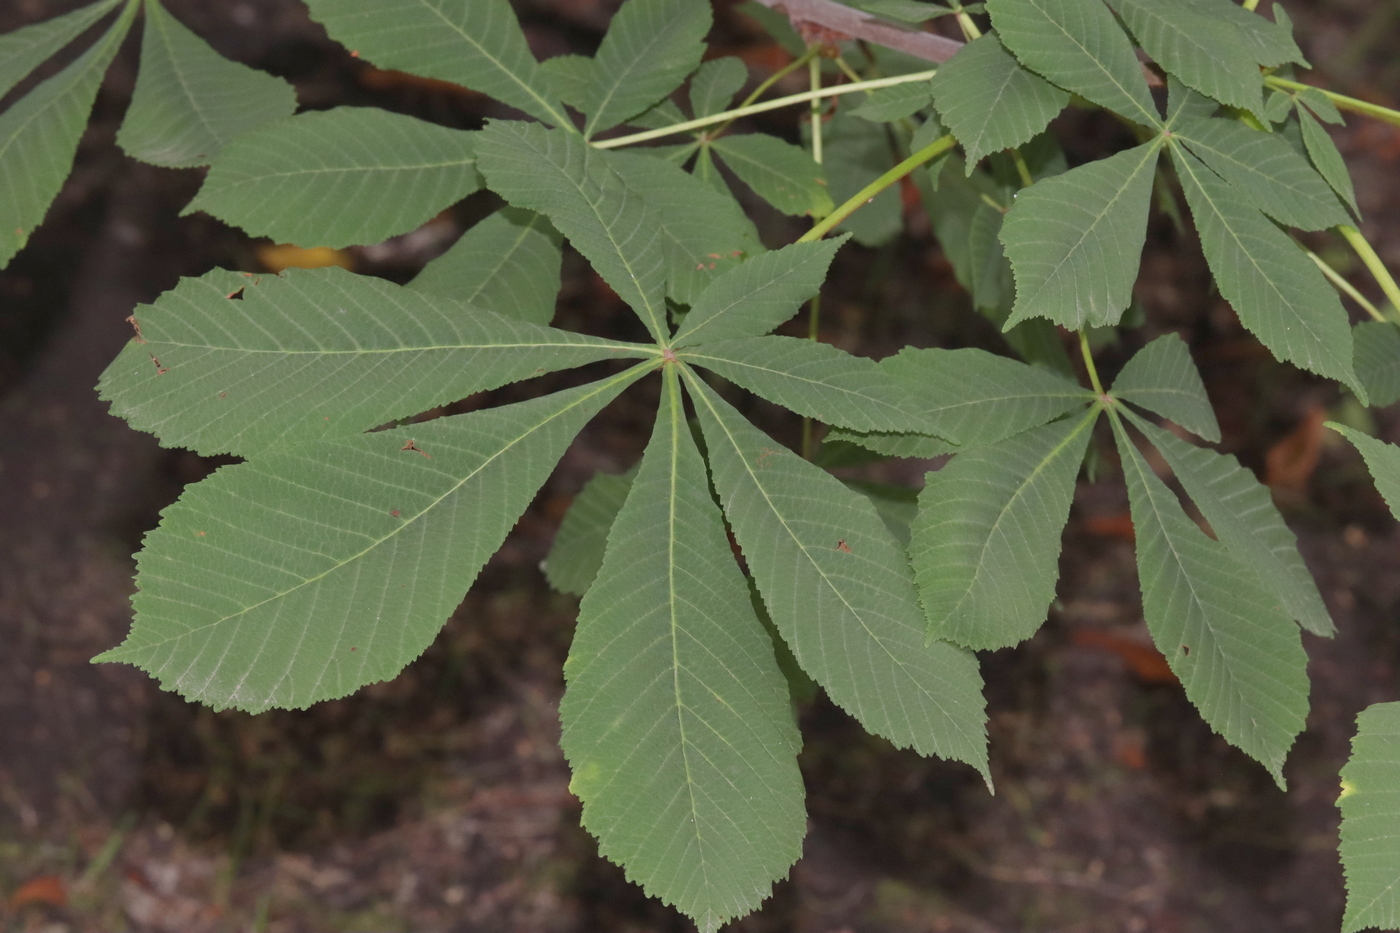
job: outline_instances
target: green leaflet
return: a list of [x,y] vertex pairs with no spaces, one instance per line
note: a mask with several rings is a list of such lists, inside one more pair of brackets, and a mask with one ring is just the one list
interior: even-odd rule
[[[888,457],[901,457],[929,459],[958,452],[959,448],[941,438],[926,435],[909,433],[857,432],[833,427],[825,437],[822,444],[842,443],[854,445]],[[845,464],[832,463],[828,465],[834,467]]]
[[1304,628],[1321,637],[1332,637],[1336,630],[1312,577],[1297,550],[1296,539],[1279,514],[1268,489],[1231,456],[1196,447],[1130,413],[1130,418],[1162,455],[1184,489],[1209,524],[1217,540],[1227,548],[1233,558],[1255,574],[1259,586]]
[[1194,157],[1173,145],[1172,155],[1209,264],[1221,292],[1244,324],[1276,357],[1346,384],[1361,396],[1365,396],[1352,369],[1351,333],[1346,314],[1334,290],[1288,237],[1256,209],[1242,202],[1237,192]]
[[[1345,120],[1340,111],[1332,101],[1320,89],[1309,87],[1296,93],[1297,102],[1303,105],[1319,119],[1327,123],[1337,125],[1344,124]],[[1292,100],[1287,93],[1280,92],[1280,96],[1288,100]]]
[[1221,28],[1219,17],[1204,16],[1190,0],[1111,0],[1111,4],[1148,54],[1178,79],[1201,93],[1222,103],[1261,115],[1263,111],[1262,77],[1256,63],[1240,55],[1231,28]]
[[906,385],[869,359],[852,355],[826,344],[792,337],[768,336],[745,338],[706,344],[679,352],[677,357],[712,371],[766,399],[805,416],[858,431],[929,432],[931,421],[911,403]]
[[710,143],[710,147],[736,175],[757,194],[780,211],[795,216],[825,217],[834,207],[822,169],[805,150],[766,134],[724,135]]
[[443,296],[508,317],[546,326],[554,315],[560,280],[563,240],[544,217],[509,206],[489,216],[468,230],[447,252],[427,264],[408,286],[411,290]]
[[606,151],[607,163],[646,201],[665,260],[667,296],[681,304],[692,305],[711,282],[749,257],[764,251],[755,227],[721,181],[718,187],[684,171],[678,166],[640,152]]
[[201,190],[181,215],[203,210],[250,233],[297,245],[339,247],[374,243],[411,230],[480,187],[475,148],[476,133],[453,130],[376,108],[342,107],[327,111],[310,112],[256,129],[233,140],[218,154]]
[[1350,759],[1341,771],[1342,793],[1337,803],[1342,813],[1340,853],[1347,884],[1347,903],[1342,925],[1342,933],[1356,933],[1367,928],[1394,929],[1400,926],[1400,766],[1400,702],[1374,704],[1360,713]]
[[1329,422],[1326,425],[1346,437],[1362,455],[1379,491],[1389,507],[1393,515],[1400,516],[1400,447],[1380,441],[1355,429]]
[[1216,418],[1198,371],[1183,340],[1173,332],[1158,338],[1145,346],[1128,361],[1113,384],[1112,395],[1141,406],[1173,421],[1208,441],[1218,443],[1222,439]]
[[710,494],[705,466],[686,421],[674,367],[668,367],[660,414],[638,474],[613,527],[599,575],[583,600],[565,674],[568,685],[560,709],[563,748],[574,773],[569,789],[583,801],[582,823],[598,837],[600,854],[624,866],[630,879],[692,918],[704,933],[756,908],[799,856],[806,825],[803,782],[795,759],[801,744],[789,702],[787,682],[775,659],[773,643],[754,612],[746,582],[734,560],[720,511]]
[[508,0],[403,0],[386,5],[382,0],[307,0],[313,18],[324,25],[331,37],[374,65],[457,83],[491,96],[551,124],[573,129],[527,43]]
[[1100,410],[1095,409],[1080,419],[1067,419],[1023,432],[999,443],[955,456],[942,470],[927,473],[909,553],[931,638],[942,638],[975,650],[1008,647],[1032,636],[1045,619],[1058,579],[1060,540],[1074,494],[1075,481]]
[[1099,0],[988,0],[986,6],[1002,43],[1026,66],[1055,84],[1140,123],[1153,127],[1161,124],[1138,61],[1128,39],[1107,7]]
[[331,436],[354,434],[481,391],[550,371],[604,359],[652,356],[654,349],[597,339],[512,320],[454,301],[334,269],[290,270],[282,276],[250,276],[216,270],[199,279],[186,279],[151,305],[138,308],[134,318],[141,330],[103,374],[98,390],[133,427],[155,433],[167,446],[186,446],[206,454],[231,452],[243,455]]
[[37,67],[75,39],[114,8],[120,0],[101,0],[69,13],[33,24],[0,36],[0,96],[5,95]]
[[1400,327],[1388,321],[1366,321],[1353,328],[1355,355],[1354,364],[1358,379],[1365,388],[1372,406],[1383,407],[1400,401]]
[[[894,160],[885,133],[872,133],[869,123],[847,110],[838,108],[833,116],[825,123],[823,131],[824,162],[820,168],[829,184],[828,195],[833,204],[843,203],[893,166]],[[903,230],[903,215],[898,186],[891,186],[844,220],[836,229],[850,232],[861,245],[874,247],[888,242]],[[825,216],[833,209],[830,204],[812,216]]]
[[1212,540],[1183,513],[1178,499],[1152,471],[1116,417],[1113,422],[1130,498],[1145,619],[1157,645],[1180,680],[1186,694],[1215,732],[1262,763],[1282,788],[1282,764],[1294,740],[1303,727],[1308,705],[1307,657],[1302,648],[1298,629],[1254,576],[1222,543]]
[[596,75],[594,59],[578,54],[563,54],[540,62],[541,73],[561,101],[581,112],[586,108],[590,90]]
[[623,474],[596,473],[574,499],[564,517],[543,567],[547,581],[556,590],[578,596],[587,592],[602,565],[608,534],[628,494],[636,474],[634,469]]
[[24,246],[34,228],[39,225],[67,175],[103,75],[129,29],[135,13],[135,5],[128,5],[104,35],[75,61],[22,98],[0,115],[0,219],[0,267],[4,266]]
[[583,111],[589,116],[583,132],[589,137],[647,109],[675,89],[698,66],[705,48],[704,40],[712,22],[709,5],[688,0],[627,0],[615,15],[594,59],[594,75]]
[[576,133],[516,122],[495,121],[477,135],[478,162],[492,189],[512,204],[544,214],[643,321],[655,341],[665,343],[668,332],[664,308],[665,260],[662,246],[654,234],[657,222],[644,199],[615,171],[605,153],[586,144]]
[[1253,57],[1253,61],[1262,67],[1273,67],[1292,62],[1307,67],[1307,62],[1293,39],[1286,15],[1278,5],[1273,8],[1279,23],[1273,23],[1256,13],[1245,9],[1233,0],[1186,0],[1204,19],[1211,22],[1215,30],[1230,33],[1231,47]]
[[146,0],[140,71],[130,105],[116,140],[130,156],[152,164],[174,167],[207,165],[231,138],[255,128],[291,116],[297,105],[295,90],[283,80],[222,57],[161,7],[159,0]]
[[865,496],[871,503],[888,530],[901,547],[907,549],[911,539],[912,525],[918,513],[918,491],[908,487],[846,479],[843,483],[849,488]]
[[981,157],[992,152],[1021,145],[1043,130],[1068,102],[1069,95],[1025,68],[1003,48],[996,36],[989,33],[976,39],[957,52],[938,72],[932,80],[935,105],[944,123],[963,145],[967,154],[966,172],[969,176]]
[[1016,277],[1016,302],[1005,328],[1032,317],[1045,317],[1072,330],[1115,324],[1130,303],[1145,239],[1154,170],[1162,140],[1155,138],[1139,146],[1042,181],[1020,193],[1004,221],[1000,235]]
[[774,622],[802,666],[824,688],[833,701],[853,714],[866,728],[900,746],[967,762],[988,777],[983,702],[975,656],[944,642],[926,643],[908,561],[868,500],[756,430],[688,370],[684,373],[705,437],[713,480],[736,538]]
[[1347,167],[1330,136],[1314,117],[1302,107],[1297,107],[1297,114],[1303,140],[1308,156],[1316,170],[1356,216],[1360,216],[1353,184]]
[[731,106],[735,97],[749,78],[748,68],[742,59],[730,55],[705,62],[690,79],[688,97],[694,116],[699,117],[720,113]]
[[796,243],[757,256],[727,270],[699,295],[675,336],[674,345],[680,347],[765,334],[795,315],[802,303],[818,293],[836,251],[845,243],[846,236],[812,243]]
[[653,366],[647,362],[606,381],[517,404],[354,438],[301,444],[223,469],[192,487],[166,511],[139,558],[134,624],[124,644],[94,659],[135,664],[189,700],[258,712],[274,707],[301,708],[394,676],[425,649],[537,491],[575,435],[600,408]]
[[1049,371],[975,349],[946,350],[906,348],[895,356],[881,361],[878,366],[902,383],[911,397],[908,406],[930,418],[929,432],[967,448],[989,445],[1082,407],[1094,399],[1093,393]]
[[931,84],[924,82],[909,82],[875,90],[852,110],[852,115],[865,120],[879,123],[896,121],[909,117],[933,104],[933,94]]
[[1288,143],[1274,134],[1256,131],[1235,120],[1181,118],[1173,124],[1174,137],[1257,207],[1284,224],[1309,230],[1318,230],[1350,222],[1349,218],[1324,180]]

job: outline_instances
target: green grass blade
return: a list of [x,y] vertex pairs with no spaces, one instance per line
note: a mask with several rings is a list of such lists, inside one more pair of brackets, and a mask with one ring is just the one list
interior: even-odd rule
[[1001,41],[1025,66],[1063,88],[1149,127],[1161,124],[1140,65],[1129,40],[1108,8],[1099,0],[988,0],[986,6]]
[[514,205],[544,214],[637,314],[655,340],[664,343],[669,332],[664,301],[666,268],[662,244],[656,236],[657,219],[642,196],[615,171],[606,155],[583,141],[576,133],[517,122],[495,121],[478,134],[477,150],[481,169],[492,189]]
[[217,270],[199,279],[186,279],[151,305],[138,308],[133,319],[141,330],[104,373],[98,390],[133,427],[157,434],[166,445],[190,447],[206,454],[231,452],[244,455],[316,439],[357,433],[499,385],[598,360],[651,355],[648,348],[606,341],[513,320],[438,296],[423,295],[380,279],[356,276],[339,269],[290,270],[282,276],[248,276]]
[[1032,317],[1044,317],[1069,329],[1116,324],[1130,303],[1143,249],[1160,140],[1155,140],[1040,182],[1020,193],[1004,221],[1000,235],[1015,274],[1016,300],[1006,328]]
[[906,385],[910,398],[908,405],[932,419],[929,432],[964,447],[986,446],[1087,405],[1094,397],[1092,392],[1046,370],[977,349],[948,350],[907,348],[877,365]]
[[822,169],[805,150],[772,136],[764,134],[726,135],[712,142],[710,148],[734,173],[737,177],[777,210],[795,216],[824,217],[835,207]]
[[48,78],[0,115],[0,219],[0,269],[24,246],[35,227],[39,225],[70,170],[76,150],[104,74],[131,25],[136,7],[129,4],[109,29],[84,54],[53,77]]
[[1112,386],[1111,394],[1163,416],[1210,442],[1217,443],[1221,440],[1220,430],[1200,376],[1184,341],[1177,334],[1167,334],[1149,343],[1131,358],[1121,371]]
[[475,133],[450,129],[376,108],[342,107],[327,111],[310,112],[256,129],[230,142],[217,156],[201,190],[183,213],[203,210],[252,234],[299,245],[339,247],[374,243],[414,229],[481,186],[476,168]]
[[1364,397],[1352,367],[1352,337],[1346,313],[1336,294],[1321,273],[1289,238],[1195,157],[1173,145],[1173,158],[1208,262],[1222,294],[1238,314],[1241,322],[1278,358],[1342,382]]
[[1358,378],[1366,389],[1371,406],[1384,407],[1400,401],[1400,326],[1389,321],[1365,321],[1353,328],[1354,364]]
[[131,157],[153,164],[180,168],[207,165],[233,137],[262,125],[292,116],[297,104],[295,90],[282,79],[224,58],[166,11],[158,0],[146,0],[140,71],[130,105],[117,136],[118,143]]
[[1181,118],[1174,125],[1175,138],[1257,207],[1284,224],[1308,230],[1320,230],[1350,222],[1348,215],[1321,175],[1279,135],[1254,130],[1235,120]]
[[705,49],[704,39],[711,26],[710,5],[689,0],[627,0],[614,16],[594,59],[594,77],[588,89],[588,100],[582,111],[589,115],[584,132],[588,138],[642,112],[672,92],[699,65]]
[[1113,421],[1130,498],[1145,619],[1157,645],[1180,680],[1188,697],[1214,731],[1264,765],[1282,789],[1282,763],[1304,723],[1308,706],[1307,657],[1302,648],[1298,628],[1272,597],[1222,543],[1212,540],[1185,515],[1174,493],[1155,475],[1118,420]]
[[560,592],[581,596],[587,592],[602,565],[608,535],[632,485],[636,473],[635,469],[623,474],[596,473],[576,496],[565,515],[542,569],[550,585]]
[[398,0],[392,4],[379,0],[307,0],[312,17],[325,26],[329,35],[361,58],[382,68],[394,69],[465,85],[556,126],[573,127],[532,53],[508,0]]
[[983,703],[977,661],[971,653],[942,641],[927,642],[908,561],[868,499],[787,450],[748,423],[688,370],[685,377],[704,433],[713,480],[735,535],[773,621],[805,671],[823,686],[832,700],[857,718],[868,730],[919,752],[968,762],[988,777]]
[[910,554],[930,636],[975,649],[993,649],[1012,646],[1032,636],[1045,620],[1058,577],[1061,536],[1073,497],[1077,475],[1098,413],[1097,409],[1083,418],[1063,420],[1026,431],[999,443],[955,456],[942,470],[928,473],[910,546]]
[[1269,490],[1231,456],[1196,447],[1130,414],[1132,421],[1159,451],[1220,542],[1240,564],[1253,571],[1261,588],[1306,630],[1323,637],[1333,637],[1336,628],[1311,576],[1298,551],[1295,537],[1278,512]]
[[668,369],[658,421],[638,474],[612,530],[599,575],[583,600],[565,674],[568,686],[560,708],[563,748],[574,773],[569,789],[583,801],[582,824],[598,837],[601,854],[625,867],[629,878],[690,917],[706,933],[756,908],[799,856],[806,827],[803,784],[796,760],[800,739],[772,641],[754,612],[746,582],[733,557],[719,508],[711,497],[704,462],[688,427],[673,366]]
[[1339,432],[1350,441],[1362,455],[1379,491],[1394,515],[1400,518],[1400,447],[1380,441],[1355,429],[1329,422],[1327,426]]
[[102,0],[66,14],[36,23],[0,36],[0,96],[4,96],[37,67],[75,39],[114,8],[121,0]]
[[797,243],[757,256],[729,269],[702,292],[691,308],[675,337],[676,347],[699,345],[723,340],[764,335],[795,315],[803,303],[818,293],[837,250],[844,244],[846,237],[807,243]]
[[1373,704],[1359,714],[1351,756],[1341,772],[1343,790],[1338,802],[1342,814],[1340,854],[1346,877],[1347,901],[1342,926],[1343,933],[1356,933],[1367,928],[1400,929],[1400,702]]
[[635,152],[607,150],[606,161],[624,180],[628,187],[641,195],[649,207],[664,257],[667,296],[681,305],[693,305],[704,290],[722,274],[764,251],[755,226],[721,180],[718,184],[709,183],[660,158]]
[[1263,114],[1262,75],[1255,63],[1239,54],[1232,30],[1222,29],[1219,19],[1203,16],[1189,0],[1111,0],[1111,4],[1147,53],[1182,82],[1214,100],[1259,115]]
[[509,206],[489,216],[470,228],[447,252],[428,263],[407,287],[415,291],[443,296],[477,307],[489,309],[503,316],[546,326],[554,316],[560,281],[563,240],[543,216]]
[[95,659],[134,664],[191,701],[258,712],[272,707],[301,708],[395,676],[426,648],[584,424],[622,389],[652,368],[644,364],[606,381],[517,404],[350,439],[305,443],[230,467],[191,487],[167,510],[139,556],[134,626],[123,644]]
[[970,174],[980,159],[989,153],[1021,145],[1043,130],[1068,103],[1069,94],[1024,68],[1005,50],[995,35],[989,33],[976,39],[957,52],[931,79],[935,105],[944,123],[963,145],[967,154],[966,173]]
[[855,356],[824,343],[791,337],[769,336],[746,338],[707,344],[678,353],[681,359],[710,370],[772,402],[819,421],[858,431],[929,432],[930,421],[910,403],[906,385],[868,358]]

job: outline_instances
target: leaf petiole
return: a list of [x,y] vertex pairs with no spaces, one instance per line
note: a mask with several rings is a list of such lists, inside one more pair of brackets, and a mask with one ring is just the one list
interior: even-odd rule
[[866,203],[889,187],[908,175],[916,168],[946,152],[958,143],[955,137],[949,134],[935,140],[896,165],[864,187],[801,237],[796,242],[811,242],[820,239]]
[[1373,248],[1357,228],[1349,225],[1340,225],[1335,229],[1352,247],[1380,286],[1396,313],[1400,315],[1400,287]]
[[1078,333],[1081,352],[1094,392],[1101,397],[1106,396],[1099,377],[1085,330],[1080,329]]
[[1265,77],[1265,85],[1273,89],[1297,92],[1308,90],[1316,90],[1323,94],[1340,109],[1359,113],[1400,127],[1400,111],[1344,95],[1322,88],[1296,81],[1270,75]]

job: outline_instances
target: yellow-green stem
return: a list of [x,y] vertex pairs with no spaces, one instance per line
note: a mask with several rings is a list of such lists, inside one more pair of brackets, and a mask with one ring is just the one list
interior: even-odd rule
[[960,9],[956,14],[956,19],[968,42],[975,40],[981,36],[981,32],[971,18],[969,14]]
[[936,74],[937,68],[925,71],[849,84],[821,88],[746,106],[701,118],[694,119],[666,127],[594,142],[595,149],[612,149],[685,133],[697,129],[814,100],[928,80]]
[[1359,113],[1400,127],[1400,111],[1396,110],[1300,82],[1269,75],[1265,79],[1265,84],[1274,89],[1292,91],[1317,90],[1328,98],[1340,109]]
[[[803,54],[770,76],[757,86],[741,103],[739,109],[750,106],[769,89],[784,78],[811,62],[820,51],[820,45],[812,45],[805,50]],[[730,119],[718,128],[711,136],[716,137],[723,135],[733,123],[735,119]]]
[[1381,288],[1396,313],[1400,315],[1400,286],[1368,242],[1356,227],[1348,225],[1341,225],[1336,229],[1348,242],[1364,263]]
[[956,139],[950,134],[939,138],[902,161],[863,188],[802,236],[797,242],[811,242],[820,239],[866,203],[921,165],[939,156],[956,145]]
[[1082,329],[1078,332],[1081,351],[1087,372],[1091,381],[1092,387],[1097,395],[1102,396],[1106,394],[1103,388],[1096,368],[1086,332]]
[[1361,307],[1374,319],[1378,321],[1386,321],[1385,317],[1379,310],[1342,276],[1319,256],[1311,251],[1304,249],[1307,254],[1337,289],[1347,295]]
[[[811,102],[810,109],[812,157],[819,166],[823,163],[823,147],[822,100],[815,97]],[[819,90],[821,86],[820,61],[814,58],[808,63],[810,86],[812,90]]]
[[1029,187],[1033,185],[1034,180],[1029,168],[1022,154],[1018,148],[1012,148],[1011,151],[1014,164],[1023,187]]

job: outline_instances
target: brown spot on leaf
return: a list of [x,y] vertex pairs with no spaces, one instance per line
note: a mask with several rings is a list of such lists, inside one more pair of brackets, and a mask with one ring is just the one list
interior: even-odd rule
[[1191,651],[1190,647],[1186,645],[1180,645],[1181,649],[1184,655],[1189,656]]
[[401,513],[399,509],[394,509],[390,511],[391,516],[396,518],[400,517]]
[[150,358],[154,366],[155,366],[157,375],[161,375],[167,373],[168,369],[162,366],[159,360],[152,354]]
[[206,536],[206,532],[204,531],[197,531],[196,530],[195,535],[201,537]]
[[836,549],[844,553],[852,553],[851,548],[847,545],[846,540],[842,539],[837,541]]
[[410,439],[404,446],[399,449],[402,451],[412,451],[420,453],[427,459],[431,459],[430,455],[421,449],[417,447],[414,440]]
[[245,287],[241,286],[225,296],[227,300],[241,300],[243,299]]
[[143,338],[140,326],[134,314],[125,319],[133,327],[135,334],[134,339],[136,343],[145,344],[147,341]]

